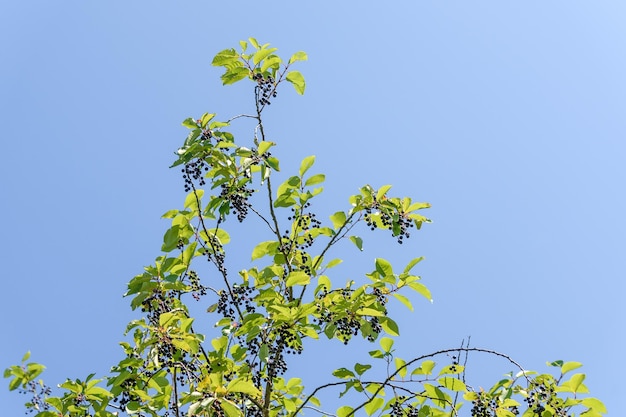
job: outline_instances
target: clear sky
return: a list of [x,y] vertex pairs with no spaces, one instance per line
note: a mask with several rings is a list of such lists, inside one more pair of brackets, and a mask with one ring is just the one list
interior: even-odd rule
[[[502,1],[292,2],[133,1],[6,1],[0,3],[0,132],[3,155],[0,176],[2,191],[0,257],[3,263],[1,316],[0,369],[18,362],[26,350],[49,368],[43,376],[50,385],[94,372],[105,373],[123,354],[117,345],[127,322],[136,316],[121,296],[129,279],[157,257],[167,223],[159,218],[167,210],[181,207],[184,194],[179,171],[167,169],[186,133],[180,122],[187,117],[215,111],[224,119],[251,109],[250,92],[243,87],[220,87],[219,71],[209,65],[214,54],[250,36],[277,46],[285,56],[302,49],[310,56],[299,68],[307,79],[307,93],[301,98],[285,87],[269,110],[267,123],[279,145],[275,152],[287,173],[304,155],[317,154],[317,171],[327,173],[326,202],[340,205],[363,184],[394,184],[394,191],[433,204],[428,214],[434,221],[400,248],[390,238],[362,253],[346,252],[360,273],[371,269],[372,258],[381,254],[399,265],[420,254],[428,258],[416,269],[435,296],[433,305],[415,297],[415,314],[402,313],[400,348],[405,357],[456,346],[469,335],[474,345],[508,353],[527,368],[543,370],[545,362],[558,359],[583,361],[589,388],[617,415],[623,395],[625,329],[626,161],[626,4],[622,1]],[[22,415],[23,397],[0,388],[3,416]],[[318,354],[330,368],[352,354],[336,343]],[[302,371],[323,380],[330,376],[312,361]],[[495,381],[494,375],[484,375],[484,386]]]

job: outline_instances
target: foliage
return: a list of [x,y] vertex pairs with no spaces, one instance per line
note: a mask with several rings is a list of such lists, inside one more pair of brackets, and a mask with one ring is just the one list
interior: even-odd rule
[[[392,298],[412,310],[410,291],[431,300],[430,292],[412,271],[423,258],[411,259],[401,269],[378,257],[360,282],[331,277],[332,268],[342,261],[331,256],[336,247],[346,242],[361,251],[364,239],[353,233],[356,226],[385,232],[400,244],[429,220],[419,212],[430,204],[390,195],[390,186],[364,186],[327,220],[318,219],[311,205],[323,191],[324,173],[311,174],[315,156],[304,157],[297,172],[275,186],[280,160],[271,153],[276,145],[265,130],[262,117],[283,82],[290,82],[300,95],[306,90],[303,75],[291,67],[308,58],[304,52],[295,53],[287,62],[279,57],[275,49],[252,38],[240,44],[241,51],[227,49],[218,53],[211,63],[225,70],[221,78],[225,85],[248,79],[253,85],[255,112],[220,121],[211,113],[182,121],[189,132],[172,165],[181,169],[187,194],[182,209],[170,210],[162,216],[172,222],[163,239],[162,255],[129,282],[126,294],[133,310],[140,310],[142,317],[127,324],[127,339],[120,343],[125,355],[104,379],[68,380],[61,385],[58,397],[38,378],[44,368],[23,358],[22,364],[5,370],[11,390],[19,389],[33,396],[26,406],[40,417],[65,416],[90,416],[107,417],[122,414],[141,416],[296,416],[307,410],[315,414],[348,417],[353,415],[400,416],[458,416],[464,401],[471,416],[561,416],[572,415],[599,416],[607,411],[599,400],[585,395],[584,374],[572,373],[580,363],[558,361],[550,363],[556,372],[540,374],[525,370],[505,354],[463,345],[405,360],[395,355],[393,337],[399,334],[398,324],[389,316],[388,303]],[[325,338],[349,344],[356,336],[376,344],[369,354],[372,363],[347,365],[332,372],[335,380],[309,391],[301,378],[287,378],[285,373],[306,347]],[[466,379],[467,353],[477,352],[505,359],[514,370],[488,390],[473,388]],[[253,247],[250,266],[229,258],[231,238],[224,225],[234,217],[240,222],[260,222],[267,235]],[[247,118],[256,122],[251,143],[243,146],[228,129],[232,123]],[[333,413],[325,410],[320,394],[337,387],[346,403]],[[210,300],[206,314],[192,314],[189,299]],[[207,323],[217,322],[211,334],[199,332]],[[206,285],[201,276],[212,275],[212,286]]]

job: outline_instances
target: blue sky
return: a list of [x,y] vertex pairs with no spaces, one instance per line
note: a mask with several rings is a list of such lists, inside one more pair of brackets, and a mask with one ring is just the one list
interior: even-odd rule
[[[94,372],[103,373],[122,356],[117,344],[128,321],[136,316],[122,297],[127,281],[157,256],[167,223],[159,218],[165,211],[181,206],[184,195],[179,171],[167,169],[186,132],[179,122],[209,110],[225,119],[253,108],[246,86],[220,87],[219,71],[209,65],[214,54],[250,36],[275,45],[285,56],[302,49],[310,56],[300,67],[308,83],[303,98],[284,87],[265,119],[279,145],[276,151],[286,175],[306,155],[317,155],[317,171],[328,174],[324,203],[346,209],[348,196],[364,184],[393,184],[396,193],[432,203],[428,214],[434,221],[401,247],[363,232],[368,249],[362,254],[346,250],[351,263],[339,270],[347,276],[369,270],[374,256],[384,256],[400,265],[415,256],[427,256],[418,271],[434,295],[433,305],[415,298],[416,311],[411,316],[399,309],[402,338],[396,343],[405,357],[457,345],[470,334],[473,345],[506,352],[528,368],[543,370],[545,362],[557,359],[582,361],[591,392],[605,401],[610,413],[620,409],[625,321],[624,284],[626,144],[626,34],[624,28],[626,5],[618,1],[408,1],[383,4],[320,1],[308,4],[239,4],[196,2],[134,2],[2,2],[0,8],[0,128],[4,158],[0,168],[3,197],[0,214],[4,220],[0,252],[4,268],[2,314],[5,329],[0,344],[0,369],[17,362],[26,350],[49,368],[44,375],[50,385]],[[316,353],[330,369],[354,354],[336,343]],[[0,389],[0,400],[6,415],[20,415],[24,398]],[[318,366],[304,367],[302,371],[325,380]],[[496,378],[485,374],[485,386]]]

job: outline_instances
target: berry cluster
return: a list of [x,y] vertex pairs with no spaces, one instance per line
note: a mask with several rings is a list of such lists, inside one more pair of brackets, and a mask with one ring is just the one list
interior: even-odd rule
[[29,381],[25,389],[19,389],[19,394],[32,394],[31,400],[27,404],[27,409],[26,414],[30,414],[36,410],[40,412],[49,410],[50,406],[45,400],[47,396],[51,395],[51,388],[44,384],[39,384],[34,381]]
[[135,378],[130,377],[124,380],[121,384],[122,392],[117,396],[113,398],[113,402],[118,403],[121,409],[125,409],[127,404],[133,401],[140,401],[140,398],[136,395],[131,393],[137,388],[137,382]]
[[[316,218],[316,214],[310,211],[304,211],[310,207],[310,202],[308,202],[303,205],[302,210],[291,207],[292,215],[288,217],[288,221],[293,221],[294,228],[298,231],[302,231],[302,234],[298,236],[296,243],[296,248],[302,250],[306,249],[312,246],[315,240],[309,230],[321,227],[322,223]],[[289,231],[286,231],[284,236],[287,240],[289,237]]]
[[243,222],[247,215],[250,205],[247,199],[253,194],[254,190],[245,187],[245,185],[241,185],[229,186],[225,184],[220,185],[222,189],[219,197],[229,201],[231,207],[236,214],[239,222]]
[[402,212],[395,213],[394,209],[384,206],[375,200],[373,204],[369,207],[365,208],[366,214],[363,216],[367,226],[372,230],[374,230],[378,227],[377,222],[374,218],[372,213],[373,209],[377,211],[376,215],[379,216],[382,226],[392,231],[393,236],[397,236],[397,240],[399,244],[402,244],[404,238],[409,238],[410,236],[408,229],[414,227],[413,221]]
[[202,243],[203,247],[199,252],[207,257],[207,261],[212,262],[215,264],[219,271],[225,278],[227,275],[227,269],[224,264],[225,262],[225,253],[223,249],[223,245],[219,241],[218,239],[211,235],[209,235],[207,241]]
[[400,396],[397,400],[391,404],[391,408],[390,415],[392,417],[418,417],[420,413],[419,414],[420,409],[410,404],[406,403],[406,397]]
[[377,317],[374,316],[368,319],[368,320],[373,334],[369,334],[366,339],[370,342],[374,342],[377,338],[377,336],[383,331],[382,326],[381,326]]
[[537,384],[535,388],[529,392],[529,395],[524,400],[528,405],[529,410],[532,410],[534,416],[542,416],[546,409],[544,404],[549,405],[554,411],[554,416],[567,416],[567,411],[565,408],[562,400],[554,396],[555,390],[553,386],[547,386],[544,384]]
[[194,180],[198,182],[199,186],[204,186],[206,183],[204,177],[204,173],[209,170],[209,166],[204,159],[199,158],[185,164],[181,171],[183,172],[184,186],[185,192],[189,192],[193,187],[193,182]]
[[262,73],[257,73],[253,75],[253,79],[257,82],[257,86],[255,88],[255,95],[259,104],[261,105],[270,104],[270,97],[273,98],[277,97],[276,84],[274,78],[270,76],[264,77]]
[[[482,392],[478,394],[478,398],[472,401],[472,408],[470,412],[472,417],[495,417],[499,415],[498,408],[498,402],[494,399],[490,397],[487,393]],[[518,415],[520,410],[515,406],[511,406],[508,410],[511,414]]]
[[[368,334],[367,339],[373,342],[382,331],[382,327],[377,317],[372,317],[366,318],[357,314],[349,309],[345,309],[341,315],[325,306],[325,300],[329,293],[325,286],[316,296],[318,301],[316,307],[316,311],[318,316],[315,320],[319,325],[324,326],[331,325],[335,327],[337,336],[344,344],[348,344],[349,340],[354,336],[357,336],[363,325],[363,320],[367,321],[371,330],[371,334]],[[346,303],[350,300],[353,290],[345,288],[338,291]],[[379,303],[383,305],[386,303],[386,298],[379,289],[375,288],[373,294],[377,296]],[[337,303],[331,301],[331,305],[336,305]]]
[[192,297],[197,301],[199,301],[200,297],[206,295],[206,287],[200,284],[200,279],[197,273],[192,270],[187,271],[187,276],[189,280],[189,285],[192,293]]
[[172,297],[165,292],[157,288],[155,288],[150,296],[146,297],[141,304],[141,311],[147,313],[148,320],[152,325],[157,326],[159,322],[159,318],[162,313],[171,311],[173,302]]
[[472,401],[472,408],[470,412],[472,417],[495,417],[495,410],[497,407],[495,400],[491,399],[484,393],[480,393],[477,399]]
[[219,297],[217,305],[217,312],[225,317],[231,318],[232,320],[236,320],[235,309],[242,306],[243,306],[248,313],[255,313],[255,307],[250,296],[255,289],[252,287],[241,285],[233,285],[230,293],[222,289],[219,293]]

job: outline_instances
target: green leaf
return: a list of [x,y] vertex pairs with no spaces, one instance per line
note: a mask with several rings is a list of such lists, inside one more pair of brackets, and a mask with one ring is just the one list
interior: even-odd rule
[[202,198],[204,194],[204,190],[200,189],[193,191],[188,194],[185,199],[184,206],[184,208],[188,208],[194,211],[198,210],[198,203]]
[[267,49],[261,49],[254,53],[252,59],[255,66],[259,64],[262,60],[272,53],[278,50],[276,49],[278,48],[269,48]]
[[259,259],[267,255],[271,256],[275,255],[277,249],[280,244],[276,241],[266,241],[260,243],[256,245],[252,252],[252,260]]
[[235,392],[242,393],[250,395],[254,397],[260,397],[261,393],[254,385],[251,381],[239,378],[233,380],[229,383],[227,387],[227,391],[232,393]]
[[380,201],[385,195],[392,187],[391,185],[385,185],[381,187],[380,187],[376,195],[376,199]]
[[289,60],[289,64],[291,64],[297,61],[306,61],[308,58],[307,54],[305,52],[301,51],[294,53]]
[[398,369],[398,375],[402,378],[406,377],[407,371],[406,362],[402,359],[398,357],[394,357],[394,361],[396,368],[397,371]]
[[445,407],[449,402],[449,396],[447,395],[437,387],[430,384],[425,383],[423,386],[426,392],[426,394],[437,406],[441,407]]
[[304,177],[303,176],[313,165],[315,161],[315,155],[310,155],[312,156],[305,157],[302,161],[300,166],[299,173],[300,177]]
[[578,362],[577,362],[572,361],[564,363],[561,367],[561,373],[564,374],[572,370],[582,367],[582,363]]
[[356,313],[361,316],[381,317],[385,315],[384,311],[366,307],[360,307],[357,311]]
[[260,46],[258,42],[255,38],[252,37],[248,38],[248,39],[251,45],[256,49],[260,49]]
[[304,78],[302,74],[298,71],[291,71],[287,74],[286,79],[287,81],[292,83],[297,93],[301,95],[304,94],[305,88],[306,86]]
[[221,77],[223,85],[229,85],[248,77],[250,73],[248,69],[244,67],[236,67],[226,71]]
[[220,52],[213,58],[212,63],[213,66],[224,66],[230,64],[234,61],[237,61],[239,58],[239,54],[233,49],[227,49]]
[[31,352],[29,351],[27,351],[23,356],[21,361],[23,362],[27,361],[30,357],[31,356]]
[[338,265],[342,263],[344,261],[341,259],[337,258],[332,260],[326,265],[325,269],[326,268],[331,268]]
[[467,387],[460,379],[453,377],[443,377],[438,379],[439,383],[446,388],[452,391],[463,392],[467,391]]
[[391,349],[394,343],[394,340],[390,338],[386,337],[382,337],[384,338],[381,338],[379,343],[385,353],[390,353],[391,351]]
[[268,151],[271,147],[275,145],[275,142],[267,141],[263,141],[259,143],[257,153],[260,155],[262,155]]
[[393,293],[393,296],[397,299],[403,304],[410,310],[413,311],[413,307],[412,304],[408,298],[401,294],[397,293]]
[[379,317],[379,322],[384,331],[388,334],[392,336],[399,336],[399,329],[397,323],[388,317]]
[[306,273],[302,271],[293,271],[288,275],[285,286],[290,287],[291,287],[295,285],[308,285],[310,282],[310,276]]
[[265,343],[260,347],[259,352],[259,357],[261,361],[261,362],[266,363],[269,356],[269,346]]
[[420,367],[415,369],[412,373],[412,375],[431,375],[434,368],[435,368],[436,364],[434,361],[430,360],[425,360],[421,365]]
[[201,123],[200,123],[203,128],[205,128],[208,123],[214,118],[216,114],[204,113],[201,118]]
[[412,282],[407,284],[407,285],[418,293],[425,297],[427,299],[432,303],[433,301],[432,296],[429,289],[424,285],[418,282]]
[[587,407],[597,412],[602,413],[607,413],[607,410],[604,404],[599,399],[591,397],[586,398],[582,399],[582,404]]
[[340,368],[333,371],[332,374],[334,376],[341,379],[346,379],[355,378],[356,376],[352,371],[346,368]]
[[376,258],[375,262],[376,266],[376,270],[384,277],[391,276],[394,276],[392,267],[390,263],[384,259],[380,258]]
[[343,406],[338,409],[337,409],[336,413],[337,417],[345,417],[349,416],[353,412],[353,408],[349,406]]
[[320,288],[325,287],[326,291],[328,291],[332,288],[332,284],[329,278],[325,275],[322,275],[318,277],[318,288]]
[[188,118],[186,118],[182,123],[182,125],[190,129],[197,129],[198,127],[196,120],[190,117]]
[[496,409],[496,417],[517,417],[517,415],[511,411],[500,407]]
[[325,181],[325,175],[323,174],[317,174],[313,176],[312,176],[306,180],[305,185],[306,186],[310,186],[315,185],[321,183]]
[[337,230],[346,223],[346,213],[342,211],[339,211],[330,216],[330,219],[332,223],[335,230]]
[[404,269],[403,272],[404,274],[408,274],[415,265],[420,262],[425,258],[423,257],[419,257],[411,260]]
[[585,374],[578,373],[571,376],[569,380],[564,382],[559,386],[556,387],[556,391],[559,392],[584,393],[587,393],[588,391],[587,387],[582,383],[585,378]]
[[368,416],[370,416],[376,412],[378,410],[384,405],[385,401],[382,397],[374,397],[373,399],[366,404],[364,408]]
[[363,239],[357,236],[350,236],[350,241],[352,241],[360,251],[363,251]]
[[163,244],[161,250],[165,252],[169,252],[176,248],[179,242],[179,226],[174,226],[168,229],[164,235]]
[[383,352],[380,350],[372,350],[374,351],[369,351],[368,353],[371,357],[376,358],[382,358],[385,356]]
[[356,371],[359,376],[372,367],[372,366],[368,364],[364,364],[356,363],[354,366],[355,371]]
[[266,158],[266,163],[273,169],[278,172],[280,171],[279,166],[279,161],[276,157],[270,156],[272,157]]
[[282,62],[281,58],[275,55],[273,55],[266,57],[267,58],[263,61],[263,65],[261,67],[261,72],[265,72],[270,68],[277,71],[280,67],[280,65]]
[[227,417],[242,417],[243,413],[235,404],[230,401],[221,398],[220,405],[226,416]]

